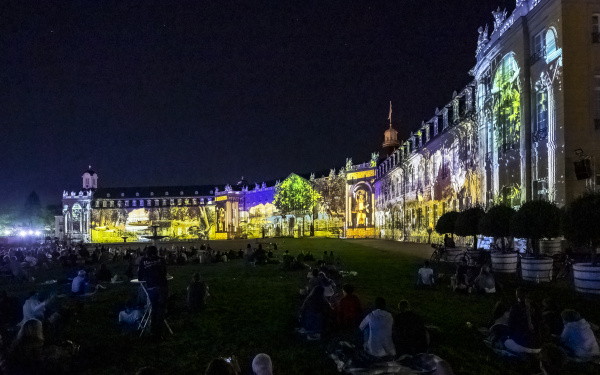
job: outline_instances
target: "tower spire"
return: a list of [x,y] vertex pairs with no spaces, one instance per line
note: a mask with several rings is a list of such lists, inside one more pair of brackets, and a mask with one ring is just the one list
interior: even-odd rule
[[392,114],[392,102],[390,101],[389,115],[388,118],[390,122],[390,129],[392,126],[391,116]]

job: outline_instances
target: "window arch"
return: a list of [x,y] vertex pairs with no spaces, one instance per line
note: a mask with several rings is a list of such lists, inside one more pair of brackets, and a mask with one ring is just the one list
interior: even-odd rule
[[505,56],[498,65],[494,78],[492,93],[494,102],[494,127],[495,145],[501,154],[509,150],[518,148],[520,137],[521,109],[520,92],[520,83],[519,79],[520,69],[514,57],[513,52]]
[[552,61],[558,57],[562,52],[560,48],[558,48],[557,35],[556,31],[553,26],[546,31],[545,35],[546,55],[545,53],[546,62],[548,63]]

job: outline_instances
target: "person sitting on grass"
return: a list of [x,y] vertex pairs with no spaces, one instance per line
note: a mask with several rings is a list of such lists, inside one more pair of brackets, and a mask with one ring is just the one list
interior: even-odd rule
[[510,309],[508,320],[508,338],[504,343],[505,347],[510,351],[517,353],[523,353],[536,354],[540,352],[532,321],[532,313],[531,302],[526,290],[522,287],[518,287],[515,293],[517,301]]
[[399,312],[394,318],[393,335],[396,349],[398,353],[405,354],[414,355],[427,352],[429,341],[429,335],[421,317],[412,311],[408,300],[402,300],[398,305]]
[[301,325],[300,333],[306,333],[309,340],[316,340],[320,339],[322,333],[325,329],[325,323],[331,308],[324,295],[324,289],[321,285],[317,285],[305,299],[300,309],[299,318]]
[[130,300],[127,304],[125,310],[120,311],[118,317],[118,321],[119,325],[126,327],[133,327],[142,319],[143,315],[143,311],[135,306],[134,302]]
[[336,318],[339,329],[341,333],[352,334],[357,330],[363,318],[362,306],[359,298],[354,293],[355,287],[350,284],[344,284],[342,288],[343,292],[343,296],[340,301],[337,311]]
[[86,293],[87,282],[86,275],[86,271],[84,270],[79,270],[77,276],[72,280],[71,289],[71,293],[76,296],[83,295]]
[[492,273],[491,273],[489,265],[485,263],[481,268],[480,274],[475,278],[473,285],[476,291],[480,293],[495,293],[496,291],[495,285],[496,287],[495,279]]
[[308,285],[304,288],[300,290],[300,294],[303,295],[308,295],[316,286],[320,285],[319,273],[319,269],[315,268],[310,271]]
[[255,375],[273,375],[273,368],[271,358],[267,354],[263,353],[259,353],[259,354],[255,356],[252,362],[252,370]]
[[196,272],[193,276],[192,282],[188,285],[187,292],[187,301],[188,309],[192,312],[199,312],[203,310],[206,304],[206,301],[209,295],[208,291],[209,287],[204,282],[200,281],[200,274]]
[[430,266],[430,262],[426,260],[423,267],[421,267],[418,271],[417,286],[433,287],[435,285],[434,274],[433,270]]
[[563,330],[560,336],[560,342],[569,355],[584,360],[588,360],[592,357],[600,356],[600,349],[597,341],[589,323],[584,319],[580,315],[577,311],[570,309],[562,311],[561,316],[563,320],[564,326]]
[[541,325],[544,336],[548,338],[552,337],[556,337],[560,336],[563,330],[563,321],[560,313],[557,308],[556,304],[552,298],[548,297],[543,299],[542,304],[542,318]]
[[451,278],[451,286],[453,291],[460,290],[467,291],[470,286],[470,282],[468,272],[468,268],[467,259],[464,257],[462,257],[460,263],[457,267],[456,272]]
[[69,373],[72,357],[77,351],[77,347],[70,342],[63,346],[56,346],[54,345],[46,346],[43,332],[42,323],[38,320],[32,319],[25,322],[21,327],[9,350],[7,362],[8,374],[29,375],[60,374]]
[[40,296],[40,294],[36,291],[31,291],[29,298],[25,302],[22,309],[23,313],[23,319],[19,325],[23,324],[27,321],[33,319],[41,321],[45,321],[45,316],[46,308],[54,298],[54,295],[42,302]]
[[392,337],[394,320],[392,314],[385,310],[387,306],[385,299],[381,297],[377,297],[375,301],[375,310],[368,314],[359,325],[359,328],[365,332],[364,351],[377,359],[396,356],[396,352]]

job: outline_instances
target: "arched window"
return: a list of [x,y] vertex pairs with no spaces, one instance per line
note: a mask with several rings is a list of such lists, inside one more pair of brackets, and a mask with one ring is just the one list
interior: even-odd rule
[[494,104],[494,127],[495,145],[500,153],[504,153],[512,149],[517,149],[519,145],[520,135],[521,113],[520,88],[519,74],[520,70],[512,54],[508,54],[500,62],[494,76],[494,80],[492,92]]
[[552,61],[558,57],[562,52],[560,48],[558,48],[557,41],[557,35],[555,29],[550,27],[545,34],[546,53],[545,57],[548,64],[551,60]]

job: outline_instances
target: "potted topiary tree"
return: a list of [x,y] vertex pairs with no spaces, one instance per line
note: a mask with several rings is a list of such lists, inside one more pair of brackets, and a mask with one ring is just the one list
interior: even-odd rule
[[456,220],[459,214],[458,212],[454,211],[449,211],[440,216],[435,226],[435,229],[438,234],[443,235],[450,233],[452,237],[455,232],[455,226]]
[[473,244],[473,250],[477,250],[477,235],[480,234],[479,228],[479,224],[481,220],[484,216],[485,212],[482,207],[477,205],[460,212],[456,220],[455,227],[455,232],[456,234],[464,237],[473,236],[474,239]]
[[[450,211],[443,214],[438,220],[435,226],[435,229],[438,234],[443,235],[450,233],[452,239],[455,232],[455,224],[458,217],[459,213],[455,211]],[[457,248],[446,248],[448,259],[453,260],[457,257],[461,250]]]
[[542,200],[535,200],[524,203],[518,211],[513,216],[511,222],[511,232],[514,237],[527,238],[530,242],[530,246],[527,250],[527,256],[521,257],[521,263],[522,279],[529,281],[550,281],[552,277],[552,271],[553,259],[549,257],[540,257],[539,241],[544,238],[551,239],[559,236],[560,232],[560,223],[561,211],[554,203]]
[[563,218],[563,231],[566,239],[578,245],[586,246],[590,249],[591,257],[591,263],[577,263],[573,265],[575,287],[578,292],[600,294],[600,266],[597,261],[596,255],[597,249],[600,245],[600,193],[596,193],[588,192],[574,200],[571,204],[565,211]]
[[[506,205],[500,204],[489,208],[480,222],[479,232],[485,236],[505,238],[511,236],[510,228],[510,224],[512,217],[516,212],[513,208]],[[518,263],[518,254],[510,249],[506,248],[505,242],[503,239],[501,250],[491,253],[492,268],[495,272],[512,273],[516,272]]]

